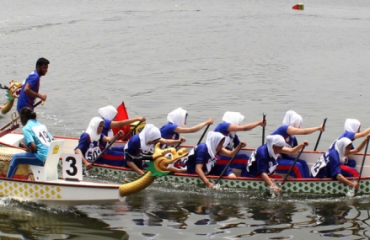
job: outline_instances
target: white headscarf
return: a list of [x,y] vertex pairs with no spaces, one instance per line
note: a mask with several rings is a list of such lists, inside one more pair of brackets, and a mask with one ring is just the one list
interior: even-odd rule
[[208,150],[208,152],[212,159],[214,159],[217,152],[216,153],[216,149],[218,145],[225,136],[222,134],[218,132],[210,131],[207,135],[206,143]]
[[348,145],[352,143],[352,141],[348,138],[344,137],[336,141],[335,145],[335,149],[338,153],[339,154],[339,158],[342,164],[346,161],[345,150],[345,149]]
[[346,119],[344,126],[344,130],[348,132],[352,132],[357,133],[359,128],[361,124],[357,119]]
[[117,111],[113,106],[110,105],[105,107],[99,108],[98,112],[101,117],[108,120],[113,120],[116,116],[118,112]]
[[286,143],[284,139],[281,135],[270,135],[266,137],[266,142],[268,150],[269,155],[275,159],[276,160],[278,158],[279,154],[275,154],[273,148],[273,146],[280,147],[284,147]]
[[147,124],[144,128],[139,134],[141,149],[144,151],[149,151],[153,145],[153,144],[148,145],[147,143],[161,138],[161,134],[159,129],[152,124]]
[[173,124],[180,126],[180,127],[184,127],[185,126],[185,122],[187,111],[181,108],[181,107],[174,110],[167,115],[167,121]]
[[104,122],[102,118],[98,117],[93,117],[95,118],[92,118],[85,132],[89,134],[91,142],[92,141],[98,141],[100,138],[101,134],[99,134],[98,135],[97,130],[101,122]]
[[[223,116],[222,121],[235,125],[240,125],[243,120],[244,120],[244,116],[239,112],[233,112],[227,111]],[[230,132],[230,135],[233,137],[235,137],[236,132]]]
[[292,126],[296,128],[300,128],[301,125],[303,121],[302,117],[294,111],[292,110],[288,110],[290,111],[287,111],[283,120],[283,125]]

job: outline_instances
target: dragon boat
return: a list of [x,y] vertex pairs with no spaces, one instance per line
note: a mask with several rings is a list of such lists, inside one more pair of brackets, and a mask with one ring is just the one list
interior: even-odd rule
[[[43,167],[27,165],[20,165],[13,179],[6,178],[7,169],[10,161],[13,154],[25,151],[13,144],[2,143],[0,149],[0,196],[6,196],[17,199],[44,203],[57,202],[64,204],[97,203],[101,202],[122,201],[125,196],[141,191],[153,183],[156,177],[160,177],[168,174],[171,172],[186,172],[186,161],[188,153],[184,147],[178,151],[174,148],[161,149],[158,144],[155,148],[154,154],[149,156],[151,160],[145,174],[129,180],[122,184],[109,184],[100,182],[82,181],[82,170],[81,161],[76,154],[70,154],[70,151],[66,151],[74,139],[62,138],[57,138],[51,142],[47,158]],[[65,170],[63,167],[63,178],[58,178],[58,165],[61,160],[68,166]],[[10,133],[2,137],[4,141],[15,137],[19,140],[23,139],[23,135]],[[77,177],[79,172],[81,177]]]
[[[282,188],[284,192],[292,193],[329,194],[342,194],[347,192],[349,187],[336,180],[329,178],[288,178]],[[218,182],[222,188],[237,188],[249,190],[270,190],[261,178],[233,177],[224,177]],[[110,166],[106,165],[94,164],[89,173],[102,176],[113,176],[122,179],[134,177],[138,174],[127,168]],[[173,171],[176,173],[159,176],[156,181],[165,182],[181,183],[187,185],[196,185],[205,186],[199,177],[195,174],[188,174],[183,171]],[[370,165],[365,161],[363,172],[363,177],[361,177],[360,187],[357,194],[370,194]],[[23,138],[23,134],[12,132],[0,138],[0,146],[17,146]],[[61,151],[64,153],[73,154],[78,142],[77,138],[54,136],[57,139],[63,139],[65,142]],[[304,151],[299,158],[306,160],[310,168],[316,163],[319,158],[324,152]],[[350,159],[356,160],[357,164],[356,168],[359,170],[364,156],[363,154],[350,155]],[[256,149],[245,148],[239,152],[249,155]],[[282,181],[282,177],[278,175],[272,175],[271,178],[276,182]],[[213,176],[208,175],[207,178],[214,182],[220,176]],[[125,142],[119,141],[113,145],[124,147]],[[181,161],[172,164],[178,169]],[[184,146],[189,153],[192,146]],[[358,178],[348,178],[354,180]]]

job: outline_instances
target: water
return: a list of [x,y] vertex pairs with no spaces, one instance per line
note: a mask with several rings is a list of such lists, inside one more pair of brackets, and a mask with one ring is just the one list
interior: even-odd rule
[[[326,1],[310,0],[305,3],[305,11],[294,11],[290,8],[297,2],[268,0],[196,1],[87,1],[8,1],[0,0],[2,8],[0,16],[0,62],[1,82],[5,84],[12,79],[21,81],[33,70],[36,59],[42,56],[51,60],[48,74],[42,78],[40,92],[49,95],[45,105],[37,107],[39,119],[55,135],[79,136],[100,107],[110,104],[116,106],[124,100],[130,116],[146,116],[149,122],[159,127],[165,123],[167,113],[180,106],[189,111],[188,125],[193,125],[212,117],[219,123],[224,111],[240,111],[246,116],[245,123],[261,120],[263,112],[267,114],[266,134],[273,131],[280,125],[286,110],[293,109],[304,117],[303,127],[319,126],[326,116],[328,121],[319,146],[324,151],[341,132],[346,118],[358,118],[362,123],[362,130],[369,127],[367,103],[370,94],[367,88],[369,72],[368,63],[370,14],[368,1]],[[0,232],[23,236],[28,239],[94,238],[96,232],[108,239],[244,239],[305,239],[337,237],[348,239],[362,239],[368,236],[368,196],[349,200],[343,197],[286,196],[281,199],[272,200],[260,193],[192,194],[171,188],[152,187],[142,193],[128,197],[125,202],[108,205],[79,206],[75,209],[54,213],[53,208],[43,210],[37,205],[30,210],[28,204],[4,202]],[[12,220],[13,211],[29,212],[44,220],[38,228],[19,230],[21,225],[35,221],[29,215],[21,224]],[[240,134],[240,138],[246,141],[249,147],[259,147],[261,140],[261,127]],[[48,218],[53,218],[58,226],[69,226],[57,232],[64,236],[51,236],[51,223]],[[318,133],[307,136],[298,136],[299,140],[309,139],[313,150]],[[186,135],[189,144],[197,143],[201,133]],[[5,103],[4,93],[0,100]]]

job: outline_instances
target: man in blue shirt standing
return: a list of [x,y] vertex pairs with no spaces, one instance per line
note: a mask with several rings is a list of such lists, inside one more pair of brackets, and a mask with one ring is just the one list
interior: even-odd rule
[[34,107],[35,98],[39,98],[44,101],[46,100],[46,94],[41,94],[37,91],[39,91],[40,81],[41,76],[47,75],[46,74],[48,70],[48,66],[50,62],[47,59],[43,58],[39,58],[36,63],[36,69],[28,76],[23,85],[18,100],[17,106],[17,110],[18,112],[24,107],[28,107],[32,109],[33,111]]

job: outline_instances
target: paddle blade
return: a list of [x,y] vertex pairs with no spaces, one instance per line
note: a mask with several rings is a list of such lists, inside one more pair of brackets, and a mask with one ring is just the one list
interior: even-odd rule
[[[118,112],[116,116],[115,121],[118,121],[125,120],[129,119],[128,114],[124,103],[122,100],[122,104],[117,107],[117,112]],[[128,133],[130,132],[130,127],[128,124],[127,126],[119,127],[121,128],[116,128],[112,129],[115,136],[120,130],[121,130],[125,133],[121,135],[119,139],[120,140]],[[130,140],[128,139],[132,136],[130,136],[126,138],[126,140]]]

